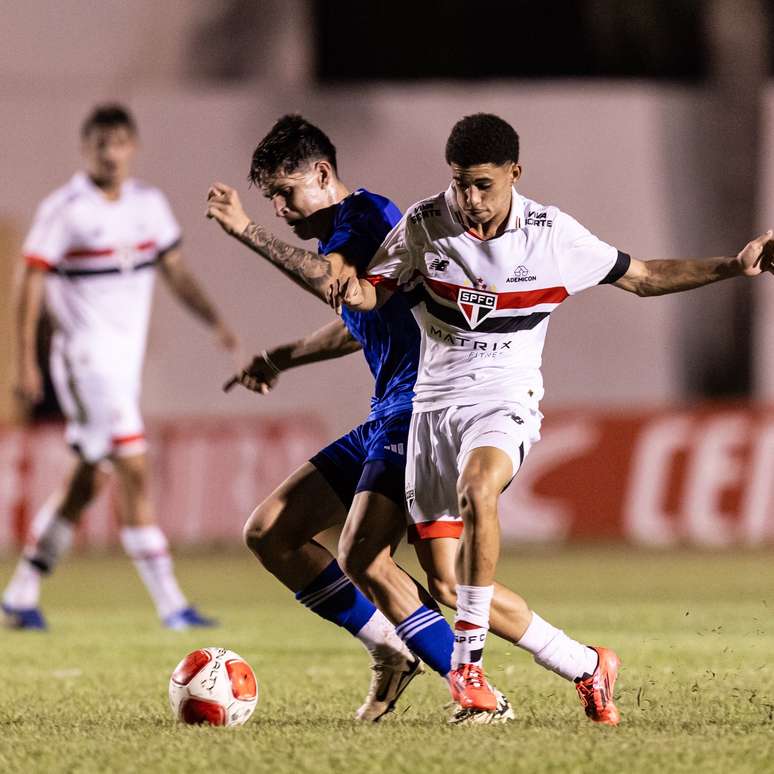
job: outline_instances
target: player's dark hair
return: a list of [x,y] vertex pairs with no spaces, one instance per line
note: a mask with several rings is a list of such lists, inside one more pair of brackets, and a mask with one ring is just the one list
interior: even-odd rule
[[129,110],[122,105],[115,103],[110,103],[96,106],[86,118],[81,127],[81,138],[86,139],[91,132],[98,128],[112,129],[122,127],[127,128],[131,134],[136,135],[137,131],[136,124]]
[[447,141],[445,152],[445,157],[448,164],[453,163],[461,167],[467,167],[489,163],[500,166],[509,162],[517,163],[519,159],[519,136],[511,125],[496,115],[484,113],[477,113],[463,118],[454,125]]
[[289,175],[305,163],[323,160],[328,161],[337,173],[336,148],[326,134],[320,129],[298,114],[288,114],[281,117],[258,145],[253,154],[248,178],[251,184],[260,186],[266,178],[278,174]]

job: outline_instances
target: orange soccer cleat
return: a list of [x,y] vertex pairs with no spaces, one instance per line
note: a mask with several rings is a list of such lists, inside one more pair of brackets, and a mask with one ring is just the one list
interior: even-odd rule
[[449,676],[450,689],[453,700],[458,703],[461,708],[465,710],[472,709],[492,712],[497,709],[497,697],[485,678],[484,673],[481,667],[473,664],[462,664],[456,669],[452,670]]
[[576,679],[576,688],[587,715],[592,721],[613,726],[618,725],[620,718],[619,712],[613,701],[615,683],[620,665],[620,659],[613,650],[600,647],[592,647],[598,653],[598,664],[593,674],[588,674]]

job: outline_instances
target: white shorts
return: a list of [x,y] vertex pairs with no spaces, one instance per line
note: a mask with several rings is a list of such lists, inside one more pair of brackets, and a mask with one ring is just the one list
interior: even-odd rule
[[406,475],[406,498],[408,510],[408,542],[441,537],[460,537],[463,527],[458,505],[457,482],[466,456],[472,449],[483,447],[495,447],[506,453],[512,461],[512,475],[515,476],[533,444],[540,439],[541,413],[516,403],[504,404],[485,403],[472,406],[452,407],[432,411],[415,413],[412,417],[408,441]]
[[141,454],[147,450],[143,423],[139,408],[139,384],[133,380],[122,380],[91,370],[74,369],[65,356],[52,351],[50,363],[52,379],[61,408],[67,419],[65,440],[87,461],[94,463],[108,457],[126,457]]

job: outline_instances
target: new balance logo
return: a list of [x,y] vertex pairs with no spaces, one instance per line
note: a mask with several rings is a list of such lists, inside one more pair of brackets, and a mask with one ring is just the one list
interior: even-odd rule
[[445,259],[437,257],[432,259],[428,267],[432,271],[441,272],[445,272],[448,267],[450,262],[449,259]]
[[529,270],[524,265],[520,265],[515,268],[513,276],[506,279],[506,283],[531,282],[537,279],[535,275],[530,274]]
[[388,444],[383,447],[385,450],[390,451],[401,456],[405,456],[405,447],[403,443],[398,443],[396,444]]

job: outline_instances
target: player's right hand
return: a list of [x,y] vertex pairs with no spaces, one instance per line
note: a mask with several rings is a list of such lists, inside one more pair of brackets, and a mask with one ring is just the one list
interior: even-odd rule
[[261,353],[253,358],[250,364],[223,385],[223,390],[228,393],[236,384],[240,384],[250,391],[257,392],[263,395],[267,394],[276,385],[280,373],[274,365],[267,360],[265,353]]
[[19,370],[13,390],[15,397],[28,408],[40,402],[43,398],[43,378],[41,372],[36,363],[28,363]]
[[774,272],[774,230],[769,230],[746,245],[737,255],[737,259],[740,263],[744,274],[748,276],[756,276],[764,272]]
[[206,217],[217,221],[227,234],[237,237],[242,234],[251,221],[245,212],[236,190],[224,183],[216,182],[208,189]]
[[335,310],[337,314],[340,314],[343,305],[355,308],[363,304],[365,298],[361,287],[359,278],[353,274],[345,278],[341,277],[332,282],[327,292],[327,300],[329,305]]

